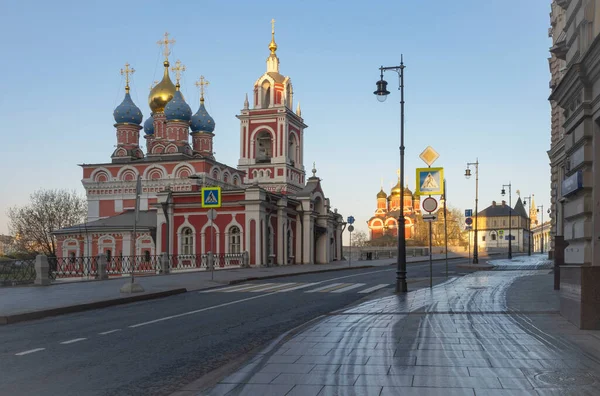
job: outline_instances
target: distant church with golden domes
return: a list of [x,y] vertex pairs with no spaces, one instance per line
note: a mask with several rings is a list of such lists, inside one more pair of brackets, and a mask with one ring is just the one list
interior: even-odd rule
[[[382,186],[380,191],[377,195],[377,208],[374,216],[367,221],[370,232],[370,239],[373,240],[381,237],[385,235],[391,235],[397,238],[398,232],[398,218],[400,213],[401,186],[399,180],[398,183],[393,187],[388,197]],[[407,185],[404,189],[404,197],[405,233],[406,239],[412,239],[414,235],[414,227],[416,215],[420,214],[420,198],[414,195]]]
[[[306,174],[304,144],[306,127],[299,105],[293,110],[293,92],[291,78],[280,74],[273,19],[266,70],[252,85],[251,102],[247,95],[238,115],[240,130],[215,131],[215,120],[208,114],[204,99],[207,82],[202,76],[196,84],[200,91],[199,109],[194,113],[180,90],[181,75],[186,70],[179,60],[171,69],[175,76],[175,85],[171,79],[169,57],[173,41],[167,33],[158,43],[163,49],[163,78],[152,88],[148,98],[149,114],[144,123],[142,112],[133,101],[129,93],[130,74],[134,72],[127,63],[121,71],[125,78],[125,97],[114,111],[116,146],[108,162],[81,165],[88,204],[88,223],[55,231],[59,256],[77,262],[77,258],[104,255],[109,258],[129,256],[143,257],[150,263],[152,256],[165,255],[177,258],[177,268],[206,266],[207,253],[221,262],[234,260],[239,263],[243,254],[249,265],[275,265],[325,263],[342,259],[343,216],[334,209],[324,192],[314,164],[311,176]],[[217,134],[225,146],[233,150],[235,140],[239,140],[239,161],[235,167],[216,160],[212,144]],[[209,202],[201,190],[207,187],[212,191]],[[140,143],[142,129],[146,147]],[[139,216],[134,215],[135,206],[139,207]],[[121,269],[111,267],[111,274]]]

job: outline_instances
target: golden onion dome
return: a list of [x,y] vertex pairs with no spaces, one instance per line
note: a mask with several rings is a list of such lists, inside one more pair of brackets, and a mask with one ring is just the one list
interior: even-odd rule
[[394,196],[400,195],[401,191],[401,187],[400,182],[398,182],[395,187],[393,187],[391,191],[391,195]]
[[383,187],[377,195],[377,198],[380,199],[385,199],[387,198],[387,194],[383,191]]
[[404,195],[407,196],[411,196],[412,198],[412,194],[413,195],[411,190],[409,189],[408,185],[407,185],[404,190]]
[[164,75],[162,80],[155,86],[154,86],[150,92],[148,99],[149,106],[153,113],[159,113],[164,112],[164,109],[168,102],[173,98],[176,91],[176,87],[175,86],[170,79],[168,70],[169,68],[169,63],[166,59],[164,62]]

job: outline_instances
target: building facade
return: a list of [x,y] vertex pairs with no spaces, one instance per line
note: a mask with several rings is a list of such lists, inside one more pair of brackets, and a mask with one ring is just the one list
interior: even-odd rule
[[[377,195],[377,205],[374,216],[367,221],[370,233],[370,239],[373,240],[381,237],[385,235],[398,236],[398,220],[400,213],[401,186],[399,181],[392,189],[389,196],[385,192],[382,187],[380,191]],[[416,216],[420,214],[420,202],[419,197],[415,196],[407,185],[404,189],[404,195],[403,200],[405,220],[405,235],[406,239],[413,239]]]
[[[172,42],[166,34],[162,43],[164,50],[163,79],[151,89],[148,99],[151,114],[142,125],[142,113],[129,96],[129,65],[125,67],[126,83],[124,100],[114,111],[117,144],[108,163],[81,165],[88,204],[88,223],[55,231],[61,257],[88,257],[102,254],[116,256],[152,256],[164,253],[177,256],[204,256],[210,252],[219,255],[248,253],[250,265],[309,263],[326,263],[341,258],[342,232],[345,225],[343,218],[331,205],[324,192],[314,164],[311,177],[306,177],[304,162],[304,131],[307,126],[302,118],[299,103],[293,112],[293,93],[291,79],[280,74],[277,47],[273,30],[267,60],[267,71],[254,82],[251,107],[247,95],[238,118],[240,122],[239,140],[240,156],[236,168],[219,162],[214,155],[215,122],[204,106],[204,89],[207,83],[203,76],[196,84],[200,89],[200,106],[194,114],[180,91],[180,77],[185,68],[178,61],[171,70],[175,75],[175,85],[170,78],[169,46]],[[209,220],[209,208],[204,208],[201,201],[201,187],[220,187],[222,201]],[[140,214],[134,230],[135,200],[139,199]],[[144,131],[145,148],[140,143],[140,130]],[[138,178],[141,194],[137,194]],[[224,134],[223,139],[232,139]]]
[[[600,178],[600,146],[599,142],[600,126],[600,0],[558,0],[553,2],[551,23],[557,22],[550,29],[553,38],[552,55],[558,59],[554,65],[558,72],[553,72],[551,86],[550,102],[556,106],[552,115],[558,126],[552,130],[553,136],[556,132],[559,136],[553,140],[550,156],[553,171],[553,207],[559,214],[553,210],[552,226],[555,249],[561,249],[554,252],[558,264],[563,264],[560,271],[561,313],[582,329],[600,329],[600,217],[600,190],[598,182]],[[560,72],[561,65],[565,65],[564,73]],[[564,244],[557,246],[563,238]]]
[[[503,200],[499,205],[493,200],[491,205],[479,212],[477,217],[478,239],[478,251],[493,251],[508,250],[509,246],[509,238],[512,238],[512,248],[513,252],[524,252],[528,250],[528,245],[530,240],[528,223],[529,219],[526,211],[520,198],[515,205],[515,208],[511,210],[510,206]],[[471,246],[474,246],[474,231],[470,231],[469,235]]]

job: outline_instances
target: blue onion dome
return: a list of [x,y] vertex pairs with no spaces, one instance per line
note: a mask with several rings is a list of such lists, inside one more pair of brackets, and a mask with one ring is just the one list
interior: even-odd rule
[[150,135],[154,134],[154,121],[153,116],[150,116],[144,123],[143,127],[146,135]]
[[127,123],[140,125],[143,119],[143,116],[140,109],[136,106],[132,100],[127,89],[125,97],[123,101],[120,105],[116,107],[113,113],[114,118],[117,123]]
[[164,112],[167,120],[174,120],[185,121],[189,122],[192,115],[192,112],[190,107],[186,102],[178,87],[173,97],[167,104],[164,109]]
[[202,97],[198,111],[191,117],[191,124],[190,124],[192,132],[213,132],[215,128],[215,122],[213,118],[209,115],[204,105],[204,101]]

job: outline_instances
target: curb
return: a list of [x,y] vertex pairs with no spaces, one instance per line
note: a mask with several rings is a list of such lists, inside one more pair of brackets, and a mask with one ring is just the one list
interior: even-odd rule
[[475,264],[477,265],[469,264],[459,265],[461,264],[457,265],[456,268],[462,269],[481,270],[489,270],[495,268],[495,266],[486,264]]
[[379,266],[369,265],[365,265],[361,266],[349,267],[316,270],[303,272],[292,273],[261,276],[250,277],[241,279],[237,279],[229,281],[228,285],[233,285],[249,281],[278,278],[285,277],[296,276],[308,274],[312,274],[330,272],[347,270],[360,269],[372,268],[376,268]]
[[91,310],[135,302],[156,299],[188,292],[186,288],[180,288],[171,290],[146,294],[135,296],[118,298],[114,299],[63,307],[17,314],[4,316],[0,316],[0,325],[6,325],[26,321],[40,319],[48,317]]

